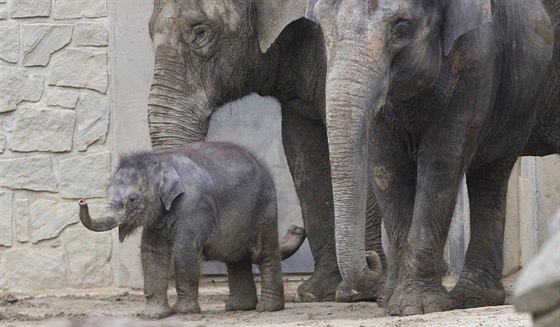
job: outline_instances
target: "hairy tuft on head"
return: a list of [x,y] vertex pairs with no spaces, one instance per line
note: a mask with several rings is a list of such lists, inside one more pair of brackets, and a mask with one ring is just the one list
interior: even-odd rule
[[126,168],[139,169],[147,167],[156,165],[159,161],[157,155],[150,151],[135,151],[124,154],[121,154],[118,163],[117,169]]

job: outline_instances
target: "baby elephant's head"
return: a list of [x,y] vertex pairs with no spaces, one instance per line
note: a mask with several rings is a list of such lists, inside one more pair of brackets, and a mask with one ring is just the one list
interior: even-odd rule
[[119,238],[121,242],[133,230],[137,227],[154,223],[165,211],[169,211],[175,198],[183,192],[183,186],[176,170],[170,162],[163,160],[161,156],[149,152],[147,153],[138,153],[122,157],[108,189],[108,203],[107,203],[104,217],[94,219],[90,217],[87,203],[84,198],[80,200],[80,220],[85,227],[94,231],[107,231],[119,225]]

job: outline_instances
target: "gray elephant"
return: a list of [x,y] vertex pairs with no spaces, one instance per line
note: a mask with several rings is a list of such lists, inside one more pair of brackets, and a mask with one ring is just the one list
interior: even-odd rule
[[[549,16],[539,0],[313,0],[308,4],[307,17],[317,22],[323,29],[327,56],[326,95],[326,122],[331,164],[338,261],[343,276],[355,290],[371,289],[376,283],[376,277],[369,272],[362,258],[367,179],[373,182],[375,195],[381,209],[390,244],[388,277],[380,302],[387,305],[392,315],[409,315],[450,309],[504,304],[504,290],[500,281],[503,263],[503,239],[508,179],[517,156],[560,153],[560,72],[559,1],[545,0]],[[471,238],[460,280],[449,295],[442,285],[439,269],[461,178],[466,173],[470,204]]]
[[[284,308],[283,283],[280,262],[295,252],[304,241],[305,234],[302,228],[292,226],[278,247],[276,194],[273,181],[266,167],[246,151],[239,147],[228,143],[197,142],[172,150],[135,153],[121,158],[108,190],[109,200],[106,217],[91,219],[85,199],[80,200],[80,219],[84,226],[93,231],[105,231],[118,226],[120,242],[135,228],[144,226],[141,244],[141,254],[144,277],[144,292],[148,303],[142,316],[159,318],[174,313],[198,313],[200,309],[197,299],[199,278],[200,260],[218,260],[227,263],[229,296],[225,310],[241,310],[276,311]],[[167,297],[169,261],[173,253],[177,294],[178,298],[172,310],[169,306]],[[252,272],[252,263],[258,264],[261,272],[261,297],[257,304],[256,290]]]
[[[305,301],[334,300],[337,286],[341,280],[335,253],[333,203],[324,106],[325,102],[324,85],[326,69],[322,31],[313,23],[302,18],[306,7],[305,1],[253,0],[225,1],[191,0],[178,1],[166,0],[155,0],[149,29],[155,51],[155,69],[149,98],[148,119],[151,141],[154,149],[165,149],[205,139],[211,114],[222,104],[242,97],[252,92],[277,98],[282,105],[282,133],[284,149],[300,202],[305,227],[315,262],[315,270],[312,276],[299,287],[298,294]],[[366,239],[367,249],[377,252],[385,264],[381,241],[381,218],[373,200],[373,190],[370,188]],[[337,299],[350,300],[369,296],[372,289],[358,297],[342,284]],[[365,252],[359,256],[366,266]]]

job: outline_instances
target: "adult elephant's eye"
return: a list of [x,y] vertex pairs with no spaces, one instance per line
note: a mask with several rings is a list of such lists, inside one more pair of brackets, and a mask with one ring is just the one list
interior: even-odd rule
[[394,34],[397,39],[404,39],[412,37],[413,31],[412,23],[409,21],[404,19],[400,19],[395,23],[394,28]]
[[211,37],[212,31],[210,27],[206,25],[198,25],[193,28],[191,32],[190,43],[191,46],[195,48],[201,48],[205,46],[211,41]]
[[132,205],[136,204],[138,200],[138,196],[134,194],[130,195],[129,195],[127,199],[127,204]]

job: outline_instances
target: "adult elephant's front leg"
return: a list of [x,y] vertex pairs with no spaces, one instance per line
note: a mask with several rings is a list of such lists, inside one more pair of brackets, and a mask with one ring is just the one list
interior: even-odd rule
[[[443,286],[440,268],[443,260],[443,250],[448,233],[457,196],[464,169],[462,165],[464,152],[453,150],[448,144],[438,145],[433,141],[427,140],[425,146],[420,146],[417,166],[416,189],[414,200],[414,209],[411,224],[405,246],[399,249],[401,262],[399,266],[399,277],[393,294],[388,303],[390,315],[410,315],[442,311],[451,309],[451,298]],[[439,140],[444,139],[438,134]]]
[[369,146],[370,155],[368,176],[374,191],[378,207],[383,214],[382,218],[387,232],[388,243],[387,268],[384,274],[386,278],[379,292],[377,299],[378,305],[386,308],[393,294],[398,282],[401,262],[401,250],[407,247],[407,240],[413,215],[416,186],[416,166],[410,159],[408,151],[394,130],[386,127],[387,122],[384,118],[380,117],[375,119]]
[[503,305],[505,298],[505,291],[501,282],[503,266],[503,245],[506,209],[506,200],[508,181],[515,158],[510,158],[491,165],[485,166],[481,168],[467,173],[467,185],[469,192],[471,237],[465,259],[465,263],[459,280],[450,294],[453,300],[454,309],[486,306]]
[[312,120],[283,105],[282,114],[282,130],[284,150],[300,203],[304,223],[309,243],[314,259],[314,271],[311,277],[298,288],[298,296],[304,301],[334,301],[336,288],[341,280],[341,276],[337,265],[334,234],[334,220],[328,149],[325,127],[320,120]]
[[374,250],[378,255],[382,265],[383,275],[386,275],[387,263],[387,259],[383,249],[382,238],[382,218],[383,220],[381,209],[378,204],[374,193],[371,181],[368,186],[367,193],[366,222],[366,229],[365,233],[366,237],[365,241],[366,251]]

